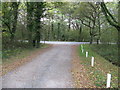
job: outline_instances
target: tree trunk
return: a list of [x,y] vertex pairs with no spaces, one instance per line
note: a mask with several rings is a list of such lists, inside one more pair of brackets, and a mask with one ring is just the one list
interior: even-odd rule
[[[47,38],[49,42],[50,39],[51,26],[50,27],[51,23],[50,22],[51,22],[49,17],[49,28],[48,27]],[[50,16],[49,16],[50,17]]]
[[57,38],[59,42],[60,36],[60,23],[58,23],[58,36],[57,37],[59,38]]
[[35,13],[35,25],[36,23],[35,28],[35,32],[36,34],[35,35],[36,39],[35,37],[36,43],[36,47],[39,48],[40,47],[41,33],[41,21],[40,21],[42,17],[44,10],[42,9],[46,6],[44,6],[44,2],[35,2],[35,6],[36,10],[34,11]]
[[[118,54],[120,54],[120,28],[116,29],[118,30]],[[120,27],[120,0],[118,3],[118,24]],[[120,62],[119,64],[120,60],[120,55],[118,55],[118,62],[120,67]],[[120,87],[120,80],[118,83],[118,87]],[[118,77],[120,74],[120,72],[119,74]]]
[[90,43],[91,45],[93,42],[93,36],[91,34]]
[[13,32],[10,36],[11,43],[12,42],[14,42],[14,36]]
[[33,43],[32,32],[30,31],[28,31],[28,42],[30,47],[34,46],[31,44]]
[[90,28],[90,44],[94,43],[93,42],[93,31],[92,33],[93,28]]
[[[52,39],[55,39],[54,35],[55,37],[54,32],[54,26],[52,21],[51,27]],[[53,21],[53,17],[52,15],[52,19]]]
[[99,31],[99,35],[97,39],[97,44],[101,43],[99,42],[101,37],[101,29],[100,25],[101,27],[100,22],[100,15],[98,13],[98,23]]
[[78,41],[79,41],[83,40],[81,38],[82,30],[82,26],[80,26],[79,31],[79,37]]
[[30,47],[34,46],[33,45],[33,40],[32,33],[33,27],[32,18],[33,8],[32,10],[33,6],[32,4],[34,3],[28,2],[27,3],[27,23],[28,37],[28,42]]
[[[118,3],[118,25],[120,26],[120,0]],[[118,43],[120,47],[120,27],[118,29],[117,27],[118,33]]]
[[11,41],[14,41],[15,34],[17,25],[18,12],[18,8],[19,4],[17,2],[13,2],[13,6],[12,4],[13,8],[13,16],[12,29],[12,33],[10,39],[11,37]]
[[36,42],[36,47],[39,48],[40,46],[40,32],[38,30],[36,33],[36,40],[35,38]]
[[98,37],[97,42],[98,45],[100,43],[100,39]]
[[71,17],[69,15],[69,27],[68,31],[70,31],[71,27]]

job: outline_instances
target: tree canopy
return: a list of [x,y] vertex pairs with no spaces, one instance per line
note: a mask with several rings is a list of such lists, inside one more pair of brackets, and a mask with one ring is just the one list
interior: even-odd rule
[[106,32],[110,33],[114,33],[112,37],[113,39],[110,40],[110,37],[107,37],[107,42],[119,42],[117,41],[116,40],[116,33],[120,31],[119,19],[120,3],[120,2],[115,3],[113,2],[105,3],[107,2],[2,2],[2,11],[1,13],[2,17],[1,19],[2,23],[2,27],[3,37],[4,38],[9,42],[13,41],[13,43],[19,40],[23,42],[23,41],[28,40],[30,45],[30,46],[34,46],[38,47],[39,45],[40,40],[46,40],[75,41],[89,41],[92,45],[92,43],[97,41],[98,45],[100,41],[104,43],[104,35]]

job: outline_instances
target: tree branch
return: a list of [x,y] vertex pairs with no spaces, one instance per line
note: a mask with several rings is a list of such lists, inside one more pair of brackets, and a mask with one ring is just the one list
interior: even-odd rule
[[[101,7],[104,14],[105,15],[106,19],[110,25],[114,26],[116,28],[119,30],[118,28],[120,28],[120,27],[112,17],[113,17],[108,10],[105,5],[104,2],[101,2]],[[113,21],[110,20],[112,19]],[[112,17],[111,16],[112,16]],[[110,19],[111,18],[111,19]]]
[[91,24],[88,24],[84,23],[82,19],[80,19],[82,24],[90,28],[93,28],[89,25]]

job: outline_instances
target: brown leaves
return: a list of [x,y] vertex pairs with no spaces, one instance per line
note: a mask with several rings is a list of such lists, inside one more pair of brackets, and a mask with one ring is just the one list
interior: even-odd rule
[[71,71],[75,84],[74,84],[76,88],[95,88],[94,84],[92,83],[87,75],[88,75],[86,71],[86,70],[82,64],[80,64],[80,58],[77,54],[76,50],[76,46],[74,46],[73,49],[73,53],[72,57],[73,55],[72,64],[72,71]]
[[[50,45],[48,49],[48,47],[46,48],[36,50],[32,51],[30,52],[32,53],[28,53],[28,56],[24,57],[22,57],[22,59],[17,58],[17,60],[13,60],[13,62],[11,63],[3,64],[2,67],[2,73],[1,71],[0,76],[5,74],[10,71],[15,69],[16,68],[17,68],[26,63],[31,61],[32,59],[33,61],[33,57],[34,58],[38,55],[39,55],[44,52],[50,49],[50,47],[52,47],[52,44],[51,46]],[[14,59],[16,59],[17,56],[13,58]]]

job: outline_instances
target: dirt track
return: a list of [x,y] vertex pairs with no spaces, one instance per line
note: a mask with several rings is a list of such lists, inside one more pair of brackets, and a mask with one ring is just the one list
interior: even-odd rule
[[54,45],[50,50],[43,53],[39,55],[30,62],[18,68],[13,71],[8,73],[2,77],[2,87],[5,88],[69,88],[73,87],[71,72],[71,61],[72,55],[71,57],[72,49],[71,45]]

